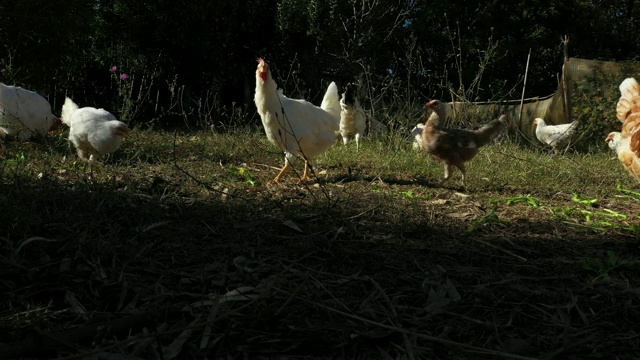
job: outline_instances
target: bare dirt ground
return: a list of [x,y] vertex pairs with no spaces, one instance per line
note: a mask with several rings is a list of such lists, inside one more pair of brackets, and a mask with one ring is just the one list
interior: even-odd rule
[[[476,160],[472,185],[463,189],[455,181],[439,187],[440,167],[430,163],[432,173],[407,168],[379,171],[367,165],[373,155],[365,153],[354,163],[337,156],[320,160],[318,181],[299,185],[292,173],[279,185],[268,185],[281,161],[269,154],[257,155],[250,145],[226,146],[223,155],[200,143],[182,147],[169,137],[148,142],[135,138],[115,157],[89,175],[62,146],[38,148],[22,161],[23,147],[9,147],[4,159],[0,188],[0,289],[2,293],[0,325],[0,354],[6,358],[28,357],[106,359],[163,358],[290,359],[313,358],[486,358],[535,359],[637,358],[640,339],[638,216],[640,203],[623,171],[609,178],[587,173],[575,175],[587,184],[581,189],[527,184],[528,179],[484,182],[485,159]],[[619,177],[625,186],[615,190]]]

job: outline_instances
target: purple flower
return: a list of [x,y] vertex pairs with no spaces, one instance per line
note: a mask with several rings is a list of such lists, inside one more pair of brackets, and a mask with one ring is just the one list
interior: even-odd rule
[[111,73],[115,73],[117,70],[117,65],[116,67],[115,65],[111,67],[110,70]]
[[120,80],[124,80],[123,81],[127,79],[128,77],[129,76],[125,73],[121,73],[123,74],[120,74]]
[[0,73],[4,74],[6,71],[5,67],[4,69],[3,67],[1,70],[0,68]]

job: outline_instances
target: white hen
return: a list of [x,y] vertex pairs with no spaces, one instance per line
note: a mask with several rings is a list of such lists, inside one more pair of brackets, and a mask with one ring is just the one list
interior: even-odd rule
[[98,156],[116,151],[121,145],[125,136],[127,136],[129,129],[125,123],[116,119],[114,115],[103,109],[98,109],[91,107],[86,107],[80,108],[71,99],[67,97],[63,106],[61,115],[62,121],[70,127],[69,139],[74,145],[80,158],[92,164]]
[[285,96],[278,90],[268,65],[261,57],[258,61],[256,73],[256,86],[254,100],[268,139],[285,153],[285,165],[272,182],[278,182],[283,175],[288,171],[298,157],[302,157],[305,162],[304,172],[299,181],[309,180],[309,159],[326,151],[336,142],[336,133],[339,129],[339,118],[335,116],[335,108],[330,107],[338,102],[337,88],[334,83],[330,85],[323,99],[323,107],[318,107],[307,101],[291,99]]
[[366,119],[365,114],[355,94],[355,85],[349,83],[346,87],[340,102],[341,109],[340,118],[340,133],[342,137],[344,145],[348,144],[349,139],[354,138],[356,143],[356,149],[359,150],[359,146],[360,140],[364,134],[366,129]]
[[533,123],[537,126],[535,133],[538,140],[543,143],[549,145],[556,151],[560,148],[568,146],[574,133],[576,132],[578,121],[574,121],[568,124],[552,125],[547,125],[542,118],[536,118]]
[[422,149],[422,132],[424,128],[424,123],[418,123],[411,131],[411,133],[414,139],[412,145],[412,149],[417,150]]
[[0,138],[4,138],[7,135],[14,135],[20,140],[24,141],[30,138],[34,134],[38,134],[43,135],[59,126],[60,120],[52,114],[51,107],[48,101],[38,94],[20,87],[7,85],[0,83]]

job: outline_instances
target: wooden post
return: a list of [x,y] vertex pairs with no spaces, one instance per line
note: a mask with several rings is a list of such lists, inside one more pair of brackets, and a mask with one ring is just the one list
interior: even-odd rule
[[563,107],[564,123],[570,123],[571,113],[570,104],[568,96],[568,91],[566,77],[566,72],[569,59],[568,56],[568,49],[569,37],[565,35],[562,41],[563,47],[564,56],[562,70],[562,76],[561,83],[563,94]]
[[530,59],[531,52],[531,48],[530,48],[527,60],[524,78],[522,95],[520,103],[520,108],[518,122],[518,128],[520,128],[521,123],[522,125],[522,121],[523,105],[527,78]]

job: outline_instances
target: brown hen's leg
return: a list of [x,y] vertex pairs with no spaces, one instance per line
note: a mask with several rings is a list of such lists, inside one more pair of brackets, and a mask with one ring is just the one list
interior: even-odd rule
[[305,165],[303,175],[300,179],[298,183],[311,180],[311,179],[309,176],[309,164],[307,160],[305,160]]
[[274,183],[278,183],[281,177],[289,170],[290,166],[289,162],[285,160],[285,164],[281,171],[279,173],[271,182]]
[[456,167],[461,171],[462,175],[462,185],[464,188],[465,184],[466,170],[464,164],[465,163],[459,163],[461,164],[456,164]]
[[453,165],[451,165],[447,163],[445,163],[444,168],[444,176],[440,183],[440,184],[444,184],[450,177],[451,173],[453,170]]

